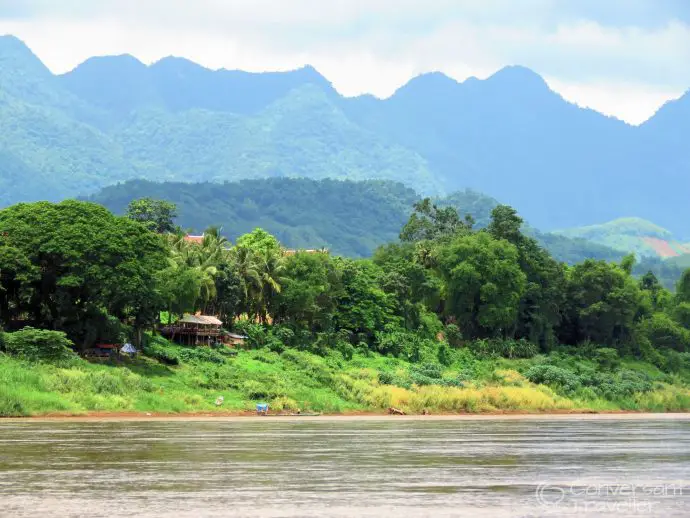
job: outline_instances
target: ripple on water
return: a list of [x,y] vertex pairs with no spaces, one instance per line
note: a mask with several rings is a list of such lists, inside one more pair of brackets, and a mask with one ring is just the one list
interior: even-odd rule
[[[585,515],[637,514],[666,516],[690,514],[690,420],[604,420],[527,419],[500,421],[297,421],[13,422],[0,422],[0,514],[11,516],[264,516],[563,516],[571,513]],[[649,509],[631,509],[631,497],[651,503]],[[682,491],[669,492],[675,483]],[[651,494],[664,488],[667,494]]]

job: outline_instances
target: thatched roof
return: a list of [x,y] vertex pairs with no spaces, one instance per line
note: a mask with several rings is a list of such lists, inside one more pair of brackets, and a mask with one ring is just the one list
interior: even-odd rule
[[179,321],[179,323],[185,323],[203,325],[210,325],[221,326],[222,322],[217,318],[213,316],[195,315],[185,315],[184,318]]

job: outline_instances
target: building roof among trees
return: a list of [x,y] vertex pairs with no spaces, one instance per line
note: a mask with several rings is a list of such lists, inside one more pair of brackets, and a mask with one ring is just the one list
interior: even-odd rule
[[179,321],[179,323],[187,323],[203,325],[214,325],[218,326],[222,325],[222,321],[217,318],[213,316],[195,315],[185,315],[184,318]]
[[202,244],[204,239],[203,235],[198,236],[192,235],[186,235],[184,238],[185,241],[191,243]]

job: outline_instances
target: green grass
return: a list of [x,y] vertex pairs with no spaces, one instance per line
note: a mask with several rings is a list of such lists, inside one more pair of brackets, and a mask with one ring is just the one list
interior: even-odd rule
[[[618,372],[601,371],[595,361],[561,354],[519,360],[478,359],[468,350],[454,351],[452,365],[416,364],[375,354],[357,355],[347,362],[338,352],[325,357],[289,349],[281,354],[265,350],[230,352],[226,350],[194,350],[169,344],[157,339],[156,355],[180,359],[177,365],[169,365],[147,356],[115,363],[91,363],[77,359],[64,366],[26,362],[0,354],[0,416],[22,416],[51,414],[76,415],[97,412],[146,412],[166,414],[201,412],[238,412],[254,410],[256,402],[269,402],[273,411],[310,411],[327,413],[382,412],[392,405],[410,413],[524,411],[685,411],[690,410],[689,376],[686,372],[670,375],[645,362],[624,359]],[[526,374],[534,367],[544,364],[554,367],[558,376],[542,385],[530,382]],[[223,395],[223,403],[219,408],[214,402]],[[563,378],[572,385],[559,385]]]

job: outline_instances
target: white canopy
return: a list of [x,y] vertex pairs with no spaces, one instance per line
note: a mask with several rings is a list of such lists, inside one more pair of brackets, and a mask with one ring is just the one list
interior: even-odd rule
[[129,354],[134,354],[138,352],[136,348],[130,343],[127,343],[122,347],[121,352]]

